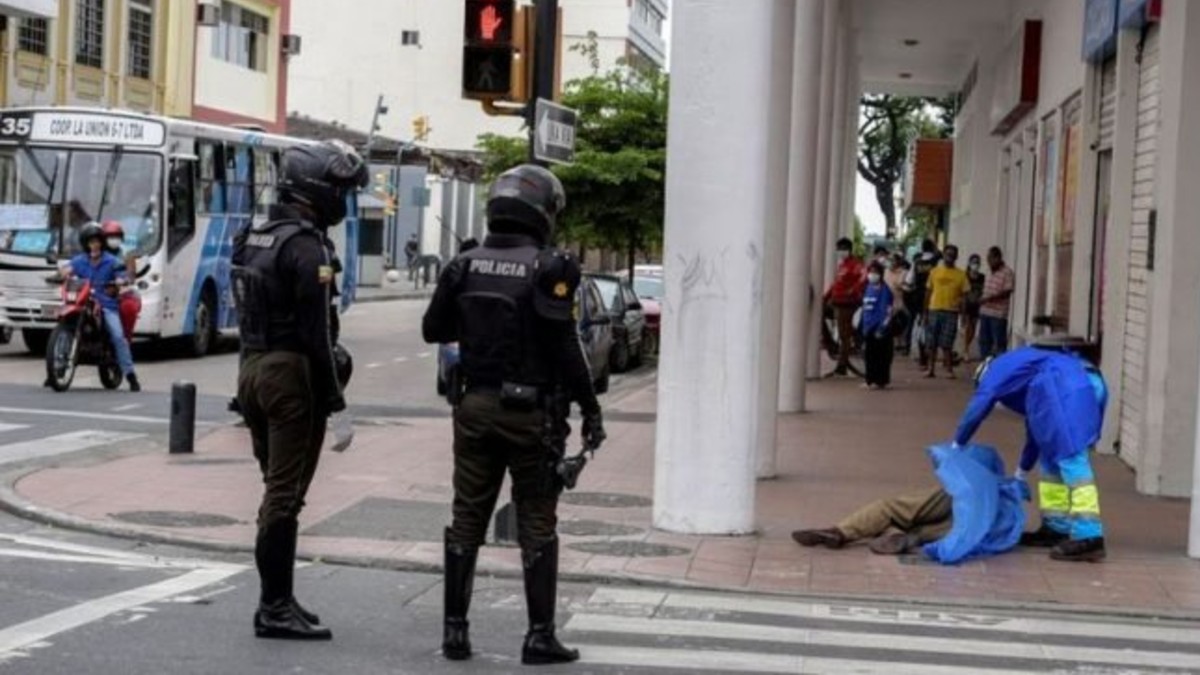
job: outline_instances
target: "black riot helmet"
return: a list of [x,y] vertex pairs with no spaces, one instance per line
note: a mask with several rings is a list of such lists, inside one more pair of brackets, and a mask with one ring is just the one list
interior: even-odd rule
[[365,187],[368,183],[368,168],[364,161],[352,147],[340,140],[331,140],[316,144],[288,148],[283,157],[280,183],[278,187],[282,203],[303,206],[312,212],[317,221],[312,224],[322,227],[328,227],[337,223],[346,217],[346,199],[351,191]]
[[493,182],[488,196],[487,209],[490,231],[500,233],[517,233],[530,234],[547,244],[552,241],[557,219],[566,204],[564,188],[558,178],[546,168],[530,164],[523,164],[503,173]]

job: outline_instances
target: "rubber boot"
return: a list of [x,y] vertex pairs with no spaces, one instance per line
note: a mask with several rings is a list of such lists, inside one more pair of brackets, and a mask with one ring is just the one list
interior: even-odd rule
[[478,548],[449,542],[449,533],[447,529],[444,550],[445,569],[444,574],[444,633],[442,649],[445,659],[457,661],[470,659],[472,655],[469,633],[468,611],[473,591],[473,584],[478,552]]
[[1036,530],[1031,532],[1024,532],[1021,536],[1019,543],[1022,547],[1052,548],[1068,540],[1069,536],[1065,533],[1057,532],[1044,523]]
[[1063,541],[1052,549],[1050,556],[1053,560],[1072,562],[1099,562],[1107,556],[1104,537],[1094,537],[1084,539]]
[[522,663],[528,665],[540,665],[572,662],[579,659],[579,652],[562,645],[555,636],[556,591],[558,570],[558,539],[554,538],[535,549],[523,549],[524,583],[529,622],[529,627],[522,649]]
[[297,532],[296,520],[274,522],[260,530],[256,543],[255,557],[262,589],[259,607],[254,616],[255,636],[262,638],[299,640],[328,640],[332,637],[330,629],[309,622],[300,612],[293,596],[294,560]]

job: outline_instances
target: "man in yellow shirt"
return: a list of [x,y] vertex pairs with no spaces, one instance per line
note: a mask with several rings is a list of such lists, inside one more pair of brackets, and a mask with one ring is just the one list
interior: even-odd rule
[[953,354],[959,320],[970,286],[966,271],[956,267],[958,248],[949,244],[944,250],[942,263],[930,272],[927,290],[925,330],[927,346],[931,349],[930,367],[927,378],[936,378],[937,353],[939,349],[944,351],[946,368],[951,379],[955,378]]

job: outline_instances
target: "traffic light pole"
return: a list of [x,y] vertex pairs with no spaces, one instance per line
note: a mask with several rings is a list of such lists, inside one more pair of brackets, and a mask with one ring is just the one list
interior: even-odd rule
[[536,9],[536,42],[534,52],[534,85],[532,89],[533,95],[527,105],[526,113],[529,132],[529,156],[531,162],[547,166],[546,162],[538,162],[535,157],[536,105],[538,99],[553,100],[555,93],[555,82],[557,51],[557,33],[559,4],[559,0],[534,0]]

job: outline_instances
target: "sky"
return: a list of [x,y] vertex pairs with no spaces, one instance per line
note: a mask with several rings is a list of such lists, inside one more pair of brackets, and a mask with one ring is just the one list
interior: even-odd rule
[[885,220],[876,199],[874,187],[860,175],[856,172],[857,183],[856,187],[855,212],[862,222],[867,233],[881,235],[885,234]]

